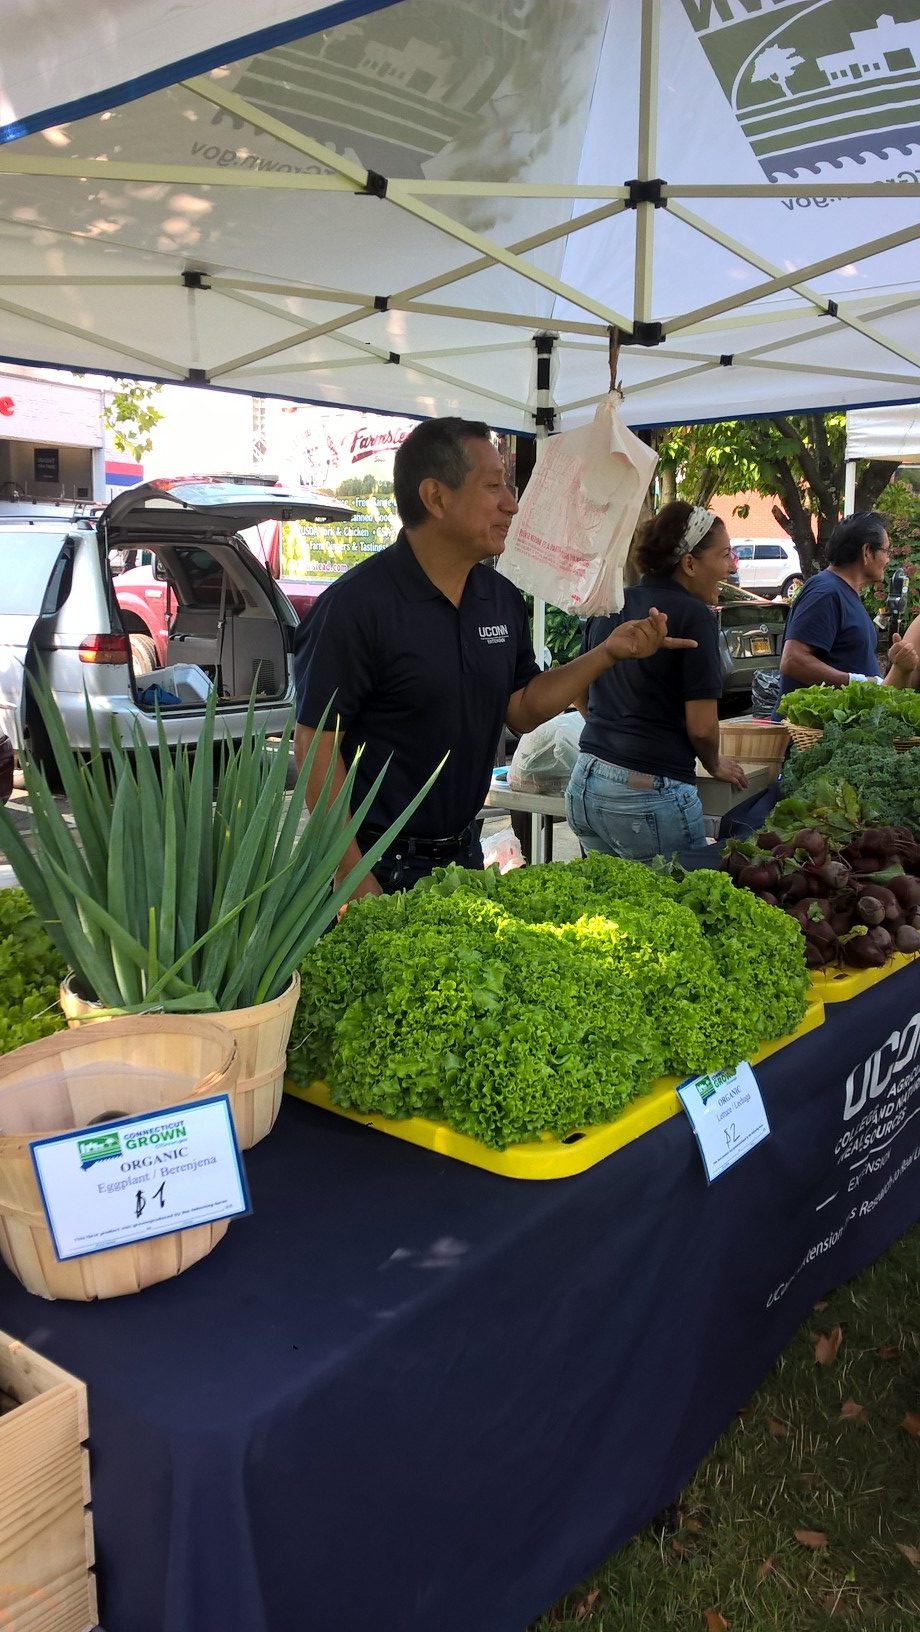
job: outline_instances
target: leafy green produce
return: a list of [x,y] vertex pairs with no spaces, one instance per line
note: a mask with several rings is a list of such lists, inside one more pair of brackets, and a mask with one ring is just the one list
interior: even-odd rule
[[441,869],[408,894],[365,898],[350,907],[341,924],[313,948],[302,965],[303,992],[289,1051],[289,1072],[301,1083],[324,1077],[336,1103],[363,1112],[431,1117],[497,1147],[550,1132],[562,1138],[574,1128],[606,1121],[661,1074],[707,1071],[749,1056],[759,1044],[792,1030],[804,1014],[807,979],[798,927],[715,872],[703,871],[678,879],[661,876],[638,864],[593,854],[583,861],[500,873]]
[[846,843],[865,822],[862,802],[855,788],[847,781],[834,775],[835,765],[828,767],[829,774],[818,773],[791,795],[774,805],[769,818],[770,829],[784,839],[791,839],[799,829],[814,829],[837,845]]
[[815,746],[791,755],[783,770],[783,788],[809,805],[813,803],[825,777],[841,780],[858,789],[861,808],[867,821],[881,821],[920,832],[920,749],[896,752],[892,743],[904,734],[903,724],[886,709],[877,709],[844,726],[832,720]]
[[800,688],[787,694],[780,702],[779,712],[794,724],[822,730],[832,721],[845,726],[868,714],[874,716],[877,710],[884,710],[900,723],[902,736],[920,734],[920,694],[911,690],[901,690],[864,681],[852,681],[843,687],[815,686]]
[[24,892],[17,888],[0,890],[0,989],[3,995],[3,1005],[0,1009],[0,1055],[64,1028],[66,1023],[58,1005],[58,988],[67,971],[66,966],[34,913]]

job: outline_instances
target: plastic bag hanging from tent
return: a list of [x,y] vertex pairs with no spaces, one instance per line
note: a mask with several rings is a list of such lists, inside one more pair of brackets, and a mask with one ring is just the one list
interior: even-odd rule
[[498,569],[521,589],[581,617],[621,610],[623,603],[623,567],[643,503],[658,457],[623,424],[617,411],[619,393],[610,393],[599,405],[592,424],[549,438],[538,444],[536,464],[510,528]]

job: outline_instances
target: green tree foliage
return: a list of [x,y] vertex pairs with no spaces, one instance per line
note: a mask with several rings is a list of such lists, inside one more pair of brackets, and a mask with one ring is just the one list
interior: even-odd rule
[[119,380],[113,388],[105,392],[104,423],[111,430],[115,448],[118,452],[128,454],[139,462],[152,446],[152,431],[164,416],[154,404],[162,387],[126,380]]
[[[679,497],[705,506],[714,495],[749,491],[778,499],[772,512],[798,548],[806,576],[822,567],[827,540],[843,511],[846,421],[844,413],[818,413],[669,428],[658,435],[659,469],[662,502]],[[864,463],[857,480],[856,510],[873,510],[898,468],[895,461],[872,460]]]

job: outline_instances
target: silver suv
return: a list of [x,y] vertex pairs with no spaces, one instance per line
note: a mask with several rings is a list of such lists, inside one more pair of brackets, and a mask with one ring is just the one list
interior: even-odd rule
[[[71,746],[78,752],[90,749],[85,702],[88,698],[101,743],[109,741],[113,722],[123,741],[130,741],[137,724],[148,741],[156,741],[158,705],[170,744],[197,739],[207,697],[216,688],[218,731],[235,741],[241,736],[251,691],[255,684],[257,723],[279,732],[289,718],[293,702],[291,650],[298,615],[238,533],[268,519],[348,520],[349,507],[308,490],[283,490],[243,480],[200,478],[156,481],[126,491],[99,513],[93,507],[10,501],[0,506],[0,726],[18,750],[25,742],[40,761],[51,761],[48,746],[25,677],[43,666],[63,716]],[[126,632],[116,596],[115,575],[134,551],[152,556],[162,597],[163,647],[159,658],[153,639]]]

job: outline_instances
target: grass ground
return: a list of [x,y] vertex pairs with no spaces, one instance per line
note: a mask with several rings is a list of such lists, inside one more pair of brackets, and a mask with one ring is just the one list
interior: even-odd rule
[[857,1632],[920,1632],[920,1231],[919,1225],[882,1259],[815,1309],[757,1394],[716,1445],[676,1504],[536,1623],[531,1632],[828,1632],[834,1626]]

